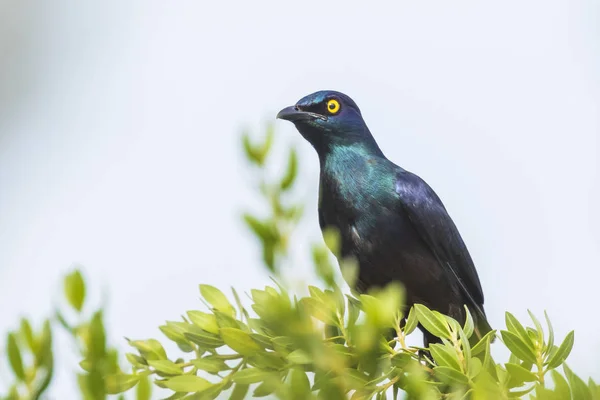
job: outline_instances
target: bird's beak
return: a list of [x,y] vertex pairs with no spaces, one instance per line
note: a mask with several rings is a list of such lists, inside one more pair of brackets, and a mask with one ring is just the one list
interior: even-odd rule
[[293,122],[301,120],[305,120],[312,119],[309,113],[307,113],[301,110],[296,106],[290,106],[283,109],[277,114],[276,118],[286,120]]
[[292,122],[313,120],[318,118],[322,119],[326,119],[326,117],[320,115],[315,113],[301,110],[298,106],[290,106],[283,109],[277,114],[276,118],[290,121]]

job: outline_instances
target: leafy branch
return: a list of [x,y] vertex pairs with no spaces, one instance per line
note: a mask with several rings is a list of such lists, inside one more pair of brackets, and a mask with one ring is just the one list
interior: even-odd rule
[[[494,330],[475,342],[473,320],[468,310],[464,325],[419,303],[403,314],[404,291],[396,284],[364,294],[345,294],[330,253],[339,253],[339,234],[326,230],[323,241],[312,246],[313,265],[323,285],[308,287],[308,295],[300,296],[279,283],[252,291],[242,298],[232,287],[230,296],[210,285],[200,284],[199,290],[204,306],[187,311],[182,317],[166,322],[158,328],[165,338],[178,346],[177,354],[168,354],[162,341],[156,339],[128,340],[131,351],[125,354],[128,366],[122,369],[117,351],[108,345],[101,309],[86,313],[86,285],[80,271],[71,272],[64,280],[64,296],[68,304],[45,322],[40,332],[34,332],[28,320],[22,319],[19,328],[7,334],[5,354],[15,380],[7,387],[5,399],[39,399],[48,388],[52,378],[54,362],[52,340],[58,323],[75,344],[81,358],[78,382],[83,399],[105,399],[108,395],[117,394],[122,398],[136,386],[136,399],[150,399],[150,382],[170,393],[169,399],[200,399],[261,397],[273,395],[281,399],[396,399],[401,394],[410,399],[500,399],[527,398],[543,400],[600,399],[600,387],[591,378],[586,382],[572,372],[565,362],[574,346],[574,331],[558,341],[547,314],[544,325],[530,312],[531,323],[526,326],[509,313],[505,315],[505,328],[497,334]],[[247,134],[242,138],[245,153],[258,178],[257,186],[269,211],[261,217],[248,213],[243,218],[260,244],[265,267],[278,278],[288,256],[290,238],[302,215],[302,207],[292,196],[298,169],[297,153],[291,148],[284,174],[272,180],[266,172],[274,138],[273,128],[269,127],[263,140],[258,143]],[[426,349],[407,346],[406,339],[420,325],[440,340]],[[491,353],[492,340],[497,337],[494,346],[504,345],[511,353],[507,362],[496,362]],[[356,263],[350,258],[341,263],[342,276],[350,284],[356,276]]]

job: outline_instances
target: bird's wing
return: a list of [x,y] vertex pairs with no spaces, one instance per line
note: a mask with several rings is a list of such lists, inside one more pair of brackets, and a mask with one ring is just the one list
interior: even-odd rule
[[484,301],[483,291],[472,259],[455,225],[438,196],[424,180],[407,171],[403,170],[397,174],[395,189],[399,197],[402,209],[408,216],[415,229],[433,253],[443,269],[449,271],[449,278],[457,280],[465,296],[481,314],[485,315],[481,307]]

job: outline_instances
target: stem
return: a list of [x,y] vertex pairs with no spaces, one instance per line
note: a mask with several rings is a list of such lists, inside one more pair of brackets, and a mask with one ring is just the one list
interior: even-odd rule
[[336,311],[336,315],[338,320],[340,329],[343,337],[348,347],[352,346],[351,345],[350,339],[343,320],[343,316],[341,315],[339,311]]
[[541,346],[536,344],[536,364],[538,369],[538,373],[537,374],[539,383],[543,386],[545,386],[544,376],[545,372],[543,366],[543,361],[542,352],[540,347]]
[[395,327],[397,338],[397,342],[399,343],[403,350],[408,351],[410,351],[409,350],[406,345],[405,339],[405,335],[404,331],[400,328],[400,319],[398,316],[395,321]]
[[398,382],[399,378],[397,375],[396,377],[390,380],[389,382],[382,386],[379,392],[382,393],[386,392],[387,390],[397,382]]
[[466,374],[467,370],[466,360],[463,353],[459,342],[454,333],[453,332],[452,339],[453,345],[458,355],[459,361],[463,370],[462,372]]
[[226,375],[223,379],[223,381],[229,381],[234,373],[235,373],[244,366],[245,366],[246,362],[245,360],[242,360],[239,364],[232,369],[230,373]]

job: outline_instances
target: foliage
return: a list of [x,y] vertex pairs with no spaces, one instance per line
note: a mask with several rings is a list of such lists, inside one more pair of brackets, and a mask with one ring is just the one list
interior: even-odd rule
[[[54,355],[52,339],[58,333],[66,332],[79,352],[79,356],[82,360],[79,365],[79,372],[76,377],[80,392],[79,398],[86,400],[97,400],[106,399],[108,394],[120,392],[131,387],[139,382],[136,395],[138,400],[149,400],[151,395],[150,381],[141,375],[134,383],[127,387],[121,382],[113,382],[106,376],[119,374],[122,372],[118,364],[118,354],[116,349],[107,346],[107,336],[104,325],[102,309],[95,310],[89,318],[83,313],[86,296],[86,286],[80,270],[74,270],[65,277],[63,283],[65,307],[56,310],[53,318],[45,320],[41,332],[35,334],[28,319],[22,317],[19,330],[11,332],[7,335],[6,354],[15,379],[5,396],[0,395],[0,399],[15,400],[27,399],[36,400],[44,397],[50,385],[54,369]],[[70,324],[69,319],[77,320]],[[56,327],[63,327],[62,332]]]
[[270,216],[262,218],[246,212],[243,217],[246,224],[258,239],[262,247],[262,256],[265,266],[272,272],[276,272],[283,257],[287,252],[290,236],[302,215],[303,209],[303,204],[295,204],[287,205],[290,192],[296,180],[298,169],[297,153],[293,147],[289,150],[287,166],[282,176],[277,179],[268,179],[266,161],[272,147],[274,136],[274,127],[268,124],[264,140],[260,143],[253,143],[248,133],[243,134],[242,139],[245,154],[250,163],[258,168],[259,181],[257,185],[265,203],[269,205]]
[[[538,319],[530,312],[533,326],[524,327],[511,313],[506,313],[506,330],[500,331],[500,339],[512,354],[507,363],[497,363],[491,355],[490,344],[496,332],[490,332],[473,346],[468,343],[475,329],[470,315],[464,325],[422,305],[415,305],[406,316],[401,313],[403,296],[402,287],[391,285],[380,291],[357,295],[343,294],[326,247],[322,244],[313,246],[313,258],[316,270],[326,288],[309,286],[309,295],[301,297],[292,294],[280,284],[250,291],[250,305],[244,305],[234,288],[230,298],[214,286],[200,285],[200,293],[206,305],[205,310],[191,310],[179,321],[169,321],[159,328],[168,339],[175,342],[184,354],[182,358],[170,359],[157,340],[130,342],[138,354],[128,354],[128,360],[134,360],[132,375],[120,375],[122,380],[142,374],[156,375],[155,384],[174,392],[170,398],[200,399],[258,397],[272,395],[284,399],[346,399],[382,399],[391,394],[395,399],[400,392],[412,399],[475,399],[531,397],[537,399],[600,398],[598,386],[591,380],[587,385],[563,364],[573,347],[574,333],[570,332],[560,343],[555,344],[554,331],[546,314],[547,335]],[[285,239],[290,236],[298,220],[295,213],[282,212],[281,198],[293,187],[297,162],[295,153],[291,152],[288,170],[283,180],[267,183],[265,169],[274,134],[269,128],[265,141],[254,146],[247,135],[243,140],[247,158],[261,170],[261,191],[272,207],[272,216],[265,220],[246,214],[245,220],[263,247],[264,263],[277,277],[279,270],[276,260],[285,258],[287,248]],[[417,328],[419,323],[441,340],[426,350],[407,346],[405,338]],[[324,238],[328,248],[334,253],[339,249],[336,232],[325,232]],[[356,270],[351,259],[341,265],[346,280],[351,280]],[[556,371],[562,364],[566,377]]]
[[44,321],[41,332],[34,332],[28,319],[22,318],[19,329],[8,333],[6,341],[6,352],[8,364],[14,373],[15,381],[10,387],[7,394],[4,398],[9,399],[19,399],[22,394],[30,399],[38,399],[47,388],[51,381],[54,369],[54,363],[52,349],[52,333],[49,320]]
[[[247,134],[242,140],[248,160],[256,168],[261,196],[270,207],[269,217],[258,217],[248,213],[243,218],[261,245],[264,264],[275,277],[275,283],[260,290],[254,288],[244,300],[233,288],[228,296],[216,287],[201,283],[199,290],[205,308],[188,310],[181,319],[166,321],[159,329],[168,340],[175,343],[181,352],[169,355],[158,339],[127,340],[132,352],[125,354],[129,367],[120,369],[117,351],[107,346],[102,310],[95,311],[87,319],[84,313],[86,286],[78,270],[65,277],[65,294],[69,307],[55,316],[78,346],[82,358],[78,380],[83,399],[104,399],[107,395],[127,392],[136,386],[138,400],[150,399],[149,381],[171,393],[169,399],[200,399],[262,397],[271,395],[283,399],[383,399],[400,396],[410,399],[507,399],[511,398],[554,399],[600,399],[600,387],[590,380],[586,383],[569,369],[565,362],[574,344],[574,331],[558,341],[547,314],[544,325],[530,312],[531,322],[526,327],[510,313],[505,314],[505,329],[491,332],[472,345],[473,322],[469,315],[464,325],[422,305],[416,305],[402,315],[403,288],[393,284],[381,290],[360,294],[344,293],[330,253],[339,251],[339,239],[336,232],[324,232],[324,241],[312,247],[314,267],[322,282],[321,287],[309,286],[307,296],[292,293],[278,281],[293,232],[301,218],[302,206],[290,203],[298,168],[297,154],[291,149],[286,173],[275,179],[268,178],[266,171],[273,140],[273,129],[269,127],[265,140],[256,145]],[[52,375],[52,340],[54,321],[46,321],[41,333],[34,334],[27,321],[23,319],[20,330],[8,334],[6,352],[15,380],[6,399],[37,399],[48,386]],[[407,346],[406,337],[414,332],[419,324],[441,340],[427,349]],[[494,346],[505,345],[511,355],[507,362],[497,362],[490,352],[491,340],[497,336]],[[357,272],[353,260],[344,260],[341,267],[345,280],[351,282]]]

